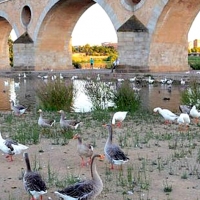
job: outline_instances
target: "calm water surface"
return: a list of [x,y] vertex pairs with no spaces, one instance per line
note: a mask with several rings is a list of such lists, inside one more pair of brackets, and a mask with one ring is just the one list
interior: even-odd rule
[[[25,78],[27,79],[21,78],[19,79],[18,77],[14,78],[8,78],[0,77],[0,90],[1,94],[0,99],[0,111],[10,111],[10,104],[9,99],[13,99],[16,104],[21,104],[28,107],[29,111],[35,109],[36,101],[35,89],[42,80],[38,78]],[[151,110],[155,107],[167,108],[175,112],[179,112],[180,96],[181,92],[186,88],[180,85],[172,85],[171,90],[167,85],[163,85],[159,84],[156,86],[147,84],[145,87],[140,87],[139,95],[141,96],[142,106],[150,110]],[[77,80],[73,82],[76,89],[77,87],[77,94],[74,101],[75,112],[89,112],[92,108],[92,104],[89,100],[87,96],[84,92],[84,88],[83,86],[85,81]],[[169,100],[163,100],[164,98],[171,99]],[[135,85],[132,86],[135,87]]]

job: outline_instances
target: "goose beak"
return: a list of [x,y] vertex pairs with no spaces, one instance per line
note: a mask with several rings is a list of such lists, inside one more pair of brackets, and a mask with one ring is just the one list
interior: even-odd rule
[[100,155],[99,161],[103,161],[105,159],[105,155],[101,154]]

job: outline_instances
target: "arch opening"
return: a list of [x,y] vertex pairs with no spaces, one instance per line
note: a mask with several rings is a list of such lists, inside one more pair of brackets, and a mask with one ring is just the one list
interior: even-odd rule
[[[58,2],[54,5],[49,8],[49,10],[45,16],[40,27],[36,38],[35,39],[35,44],[36,48],[35,55],[36,56],[35,63],[35,69],[38,70],[55,69],[53,70],[69,69],[73,68],[72,61],[72,33],[74,29],[76,24],[84,12],[89,8],[96,2],[92,1],[65,1],[63,0]],[[80,33],[80,37],[82,37],[82,33]]]
[[13,43],[10,40],[10,35],[12,28],[10,24],[5,18],[1,17],[0,18],[0,65],[1,69],[10,69],[10,64],[11,64],[10,60],[9,45]]
[[149,62],[149,66],[151,71],[185,71],[189,70],[188,61],[188,34],[191,26],[200,9],[200,3],[194,0],[188,1],[180,1],[177,0],[173,1],[169,1],[165,7],[160,15],[155,28],[152,35],[150,46]]

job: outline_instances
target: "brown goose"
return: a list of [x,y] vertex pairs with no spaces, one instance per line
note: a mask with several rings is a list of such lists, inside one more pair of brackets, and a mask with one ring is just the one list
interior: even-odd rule
[[52,120],[43,118],[43,112],[40,108],[38,111],[40,114],[38,121],[38,125],[45,128],[46,127],[51,127],[55,124],[55,120]]
[[81,166],[83,166],[87,163],[84,162],[84,157],[88,158],[89,156],[89,163],[88,161],[89,165],[91,162],[91,158],[93,154],[93,146],[90,144],[85,144],[82,142],[82,138],[77,134],[72,138],[74,139],[78,139],[77,150],[78,153],[82,160],[81,162]]
[[97,154],[93,156],[91,162],[91,179],[89,180],[82,181],[74,184],[74,185],[69,186],[64,189],[59,191],[55,191],[54,193],[61,198],[65,200],[76,200],[80,199],[84,200],[85,199],[90,200],[94,199],[102,192],[103,188],[103,183],[96,169],[96,166],[94,162],[95,158],[99,157],[99,158],[103,159],[103,155],[101,155]]
[[113,140],[113,134],[112,125],[108,124],[102,126],[108,127],[107,128],[109,134],[108,138],[104,147],[104,150],[105,156],[107,159],[111,164],[111,169],[114,169],[114,166],[112,165],[120,165],[122,169],[122,164],[126,163],[129,159],[120,148],[118,145],[114,144],[113,143],[112,138]]
[[27,168],[24,175],[23,180],[24,187],[27,192],[32,196],[31,200],[34,200],[40,198],[40,200],[42,200],[42,195],[47,193],[47,188],[45,183],[42,179],[41,175],[37,172],[32,171],[30,165],[29,156],[28,158],[28,153],[24,153],[24,158],[26,165]]
[[60,124],[61,128],[66,129],[77,129],[80,123],[81,122],[79,122],[76,120],[69,120],[65,119],[65,112],[63,110],[59,110],[61,111],[57,111],[61,114],[60,120]]
[[14,113],[14,114],[19,116],[23,114],[24,114],[27,109],[25,106],[21,105],[15,105],[13,100],[10,100],[11,104],[11,109]]

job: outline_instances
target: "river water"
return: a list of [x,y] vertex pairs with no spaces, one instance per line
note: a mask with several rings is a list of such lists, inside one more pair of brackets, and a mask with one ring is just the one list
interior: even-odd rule
[[[10,111],[10,104],[9,100],[12,99],[16,104],[20,104],[26,106],[30,110],[36,109],[36,96],[35,89],[43,80],[36,77],[34,78],[20,78],[16,77],[14,78],[10,78],[0,77],[0,111]],[[133,83],[133,88],[139,88],[138,94],[140,95],[143,107],[149,110],[153,110],[154,107],[158,107],[167,108],[175,112],[179,112],[180,99],[181,93],[185,88],[185,86],[177,85],[173,85],[170,89],[168,85],[157,84],[156,86],[153,84],[147,84],[143,87],[139,86],[135,86]],[[74,83],[75,88],[77,88],[77,94],[74,101],[75,112],[89,112],[92,108],[92,104],[87,96],[84,92],[83,86],[84,80],[75,80]],[[69,78],[67,81],[71,81]],[[112,84],[117,84],[116,82]]]

